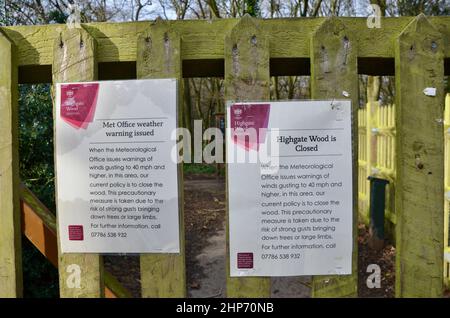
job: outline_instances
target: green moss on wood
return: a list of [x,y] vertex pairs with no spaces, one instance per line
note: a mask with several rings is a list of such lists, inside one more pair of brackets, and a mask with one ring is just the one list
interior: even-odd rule
[[[260,26],[259,21],[246,15],[231,31],[225,42],[225,94],[226,100],[237,101],[268,100],[270,96],[269,51],[269,41]],[[270,297],[271,293],[271,289],[270,278],[264,277],[230,277],[229,243],[228,216],[229,212],[227,206],[227,265],[227,296],[232,298],[251,297],[259,298]]]
[[353,235],[352,274],[339,276],[314,276],[313,281],[312,297],[357,297],[357,257],[358,253],[357,236],[358,192],[357,186],[358,182],[358,152],[357,111],[359,103],[359,97],[357,65],[357,56],[358,48],[355,39],[355,34],[338,18],[329,18],[319,27],[311,39],[311,95],[313,99],[344,99],[344,91],[348,93],[352,102],[353,120],[352,124],[353,130],[352,134],[353,170]]
[[[96,47],[96,41],[90,34],[83,29],[63,29],[55,39],[52,47],[54,48],[53,57],[53,83],[93,81],[97,78]],[[60,296],[63,298],[95,298],[104,297],[103,266],[102,258],[97,254],[84,254],[70,253],[62,254],[58,245],[59,255],[59,260]],[[70,274],[67,271],[68,266],[73,264],[78,265],[81,270],[81,288],[70,288],[67,283]]]
[[14,44],[0,31],[0,297],[22,297],[21,232],[20,213],[18,187],[19,183],[18,148],[18,111],[17,98],[18,94],[17,71],[17,64]]
[[[182,59],[224,59],[224,38],[239,21],[238,19],[217,19],[213,20],[196,20],[170,21],[169,24],[183,39],[182,54]],[[324,20],[324,18],[293,18],[287,19],[258,20],[261,30],[267,37],[270,43],[270,54],[271,58],[294,57],[309,58],[310,45],[309,40],[311,36]],[[138,37],[146,31],[149,22],[128,22],[126,23],[92,23],[84,25],[98,43],[98,62],[135,61],[137,49],[136,45]],[[382,28],[369,29],[366,24],[366,18],[339,18],[349,32],[354,35],[360,57],[394,57],[394,50],[393,41],[414,17],[404,17],[392,18],[382,18]],[[23,26],[1,27],[19,48],[19,65],[52,65],[52,45],[54,40],[65,27],[61,25],[47,25],[45,26]],[[450,17],[431,17],[430,21],[446,38],[450,38]],[[445,56],[450,58],[450,44],[446,42],[444,49]]]
[[[444,147],[442,118],[445,99],[443,54],[445,42],[443,35],[437,31],[424,15],[420,15],[406,27],[395,42],[396,52],[396,163],[397,177],[395,191],[397,222],[396,227],[396,297],[441,297],[443,292],[444,205]],[[437,88],[437,95],[433,97],[424,95],[423,90],[427,87]]]
[[[180,87],[178,101],[182,102],[181,93],[183,88],[181,87],[181,40],[180,36],[171,23],[159,19],[154,23],[151,24],[147,23],[145,29],[138,38],[137,43],[137,76],[139,79],[146,78],[176,78]],[[186,297],[187,292],[186,283],[185,258],[184,220],[183,207],[183,177],[181,165],[178,165],[178,177],[180,240],[180,254],[145,254],[140,257],[142,297]]]

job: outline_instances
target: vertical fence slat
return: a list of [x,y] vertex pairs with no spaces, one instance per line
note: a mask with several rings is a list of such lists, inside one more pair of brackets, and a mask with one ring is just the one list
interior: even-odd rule
[[370,151],[369,147],[370,143],[370,124],[369,115],[371,111],[370,103],[366,103],[366,107],[358,109],[358,144],[359,172],[358,176],[359,198],[359,205],[358,210],[360,219],[368,225],[369,219],[369,212],[368,208],[369,200],[369,195],[367,185],[367,177],[370,173]]
[[[178,186],[179,200],[180,248],[180,254],[150,254],[140,255],[141,284],[142,297],[186,297],[185,247],[184,229],[183,196],[183,178],[182,163],[178,167],[178,176],[179,182]],[[182,93],[181,52],[181,39],[178,33],[171,28],[170,24],[159,19],[154,24],[150,25],[148,30],[138,38],[137,61],[137,76],[139,79],[150,78],[174,78],[178,79],[179,90],[178,101],[178,113],[181,108],[182,98]],[[178,116],[179,122],[182,116]]]
[[450,286],[450,260],[448,257],[450,256],[449,239],[449,221],[450,216],[449,209],[449,198],[447,192],[450,187],[449,180],[450,182],[449,176],[450,168],[449,170],[450,162],[449,164],[450,155],[449,157],[450,147],[450,137],[449,133],[450,125],[450,93],[447,93],[445,101],[444,130],[444,191],[446,192],[445,196],[444,209],[444,254],[446,257],[444,261],[444,268],[443,272],[444,278],[444,284],[448,289]]
[[[444,82],[443,41],[442,36],[430,23],[424,15],[419,15],[402,32],[395,43],[396,111],[397,180],[395,197],[397,218],[396,233],[397,244],[396,269],[396,297],[440,297],[443,291],[443,238],[444,192],[443,183],[444,163],[442,123],[444,106]],[[426,96],[423,91],[429,86],[437,89],[437,96]]]
[[371,130],[376,126],[376,114],[377,106],[378,102],[374,101],[369,101],[366,105],[366,148],[367,166],[366,175],[364,176],[364,180],[366,184],[367,198],[367,218],[369,218],[370,198],[370,182],[368,178],[372,173],[372,168],[375,164],[374,156],[376,147],[376,137]]
[[17,99],[18,95],[17,66],[14,53],[15,49],[14,45],[0,30],[0,298],[22,297],[21,235],[20,212],[18,192],[19,182],[18,132],[18,110]]
[[[268,40],[261,31],[256,20],[246,14],[233,28],[225,40],[225,100],[244,101],[269,100],[270,96],[269,44]],[[227,209],[227,292],[227,296],[232,298],[237,297],[271,297],[270,277],[230,277],[229,249],[228,208]],[[229,185],[227,177],[227,190]]]
[[[82,29],[64,29],[55,40],[53,55],[53,83],[74,82],[83,82],[97,80],[96,45],[96,41],[88,32]],[[98,298],[104,296],[103,268],[102,256],[96,254],[80,254],[76,253],[62,254],[58,246],[59,254],[59,272],[60,296],[66,298]],[[73,279],[72,264],[80,266],[80,288],[72,288],[74,284],[68,284],[68,280]]]
[[312,297],[357,297],[357,228],[358,194],[357,190],[358,174],[358,135],[356,131],[357,123],[357,111],[359,103],[358,92],[357,49],[356,42],[353,42],[353,34],[347,32],[342,22],[335,18],[328,18],[314,33],[311,40],[311,95],[313,99],[343,99],[347,93],[352,101],[353,141],[352,139],[353,159],[353,236],[352,274],[340,276],[314,276],[313,282]]

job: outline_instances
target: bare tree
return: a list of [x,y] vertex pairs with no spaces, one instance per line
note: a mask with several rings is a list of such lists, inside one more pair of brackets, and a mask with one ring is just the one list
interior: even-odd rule
[[152,4],[152,0],[81,0],[77,1],[71,0],[3,0],[3,15],[9,17],[10,24],[36,24],[65,23],[69,14],[69,3],[78,5],[81,13],[81,22],[129,21],[136,21],[141,19],[144,13],[146,17],[152,17],[156,14],[151,8]]

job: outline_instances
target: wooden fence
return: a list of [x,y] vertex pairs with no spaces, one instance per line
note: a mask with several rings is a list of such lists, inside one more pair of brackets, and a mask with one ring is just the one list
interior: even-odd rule
[[365,107],[358,110],[359,159],[359,180],[358,184],[359,208],[359,213],[361,218],[365,223],[369,223],[370,183],[368,179],[369,176],[376,176],[388,180],[389,184],[386,187],[386,203],[385,216],[391,223],[396,224],[394,188],[396,176],[395,163],[395,105],[386,105],[380,106],[379,102],[368,102]]
[[[270,76],[311,75],[311,96],[315,99],[337,99],[349,97],[353,101],[354,127],[357,127],[358,89],[358,74],[381,75],[396,75],[396,133],[394,138],[396,146],[395,208],[397,239],[396,295],[400,297],[417,296],[440,297],[443,291],[444,199],[444,169],[442,107],[444,99],[444,62],[448,73],[450,17],[420,17],[382,18],[381,28],[367,28],[366,18],[335,18],[258,20],[247,16],[241,19],[219,19],[204,21],[165,21],[129,23],[98,23],[82,25],[82,29],[69,29],[61,25],[0,27],[0,297],[20,297],[22,290],[18,156],[18,83],[41,83],[162,77],[225,77],[225,98],[240,101],[269,99]],[[89,254],[58,255],[61,297],[104,297],[104,279],[101,255]],[[142,255],[141,260],[142,297],[186,297],[184,248],[179,255]],[[312,285],[312,296],[317,297],[352,297],[357,295],[357,266],[358,150],[358,132],[353,133],[354,203],[354,245],[352,274],[344,276],[315,276]],[[270,297],[270,279],[262,277],[244,278],[227,278],[227,297]],[[81,288],[68,288],[66,282],[69,277],[68,264],[78,264],[81,269]],[[436,96],[425,96],[423,90],[427,87],[437,88]]]
[[[382,105],[378,102],[367,102],[366,107],[358,109],[359,160],[359,180],[358,184],[359,208],[359,214],[362,220],[367,224],[369,220],[370,185],[367,177],[374,176],[388,180],[389,184],[386,188],[386,199],[385,218],[394,225],[396,224],[395,203],[395,188],[396,178],[395,155],[395,137],[396,133],[395,124],[395,105]],[[450,287],[450,256],[449,237],[450,181],[450,94],[447,94],[445,102],[444,119],[444,178],[445,199],[444,202],[444,248],[443,252],[444,258],[444,284]]]

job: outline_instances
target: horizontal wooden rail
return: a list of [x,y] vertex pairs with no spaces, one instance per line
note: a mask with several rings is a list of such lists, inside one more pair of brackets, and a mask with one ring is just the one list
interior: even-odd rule
[[[240,19],[216,19],[214,20],[195,20],[169,21],[170,26],[182,37],[181,49],[183,64],[183,76],[223,76],[224,44],[225,37],[238,23]],[[326,18],[299,18],[297,19],[273,19],[260,21],[261,33],[268,37],[271,75],[301,75],[309,72],[310,38]],[[358,54],[358,69],[360,73],[376,75],[386,75],[393,74],[394,40],[415,17],[398,17],[394,18],[382,18],[381,28],[367,28],[366,18],[339,18],[350,34],[354,35]],[[104,71],[108,73],[112,69],[123,69],[113,77],[126,78],[133,77],[135,73],[135,64],[137,49],[137,39],[148,29],[149,22],[131,22],[127,23],[92,23],[83,25],[98,43],[97,61],[99,65],[99,77],[102,78],[102,64],[124,62],[120,67],[104,67]],[[59,33],[66,26],[57,24],[41,26],[14,26],[1,28],[16,45],[18,49],[18,59],[21,82],[45,82],[49,80],[46,74],[50,74],[53,54],[53,43]],[[429,20],[446,38],[450,38],[450,17],[430,17]],[[450,43],[445,43],[444,53],[446,58],[450,58]]]
[[[22,218],[22,229],[23,233],[38,250],[56,267],[58,266],[58,261],[56,231],[56,217],[47,208],[25,185],[21,184],[20,191]],[[127,298],[131,297],[130,292],[119,283],[113,275],[105,271],[105,296],[108,298]]]

